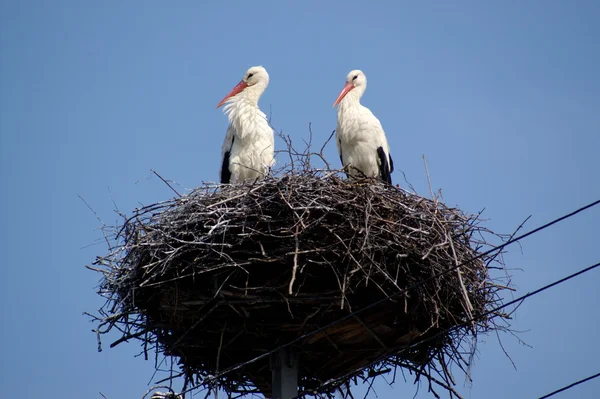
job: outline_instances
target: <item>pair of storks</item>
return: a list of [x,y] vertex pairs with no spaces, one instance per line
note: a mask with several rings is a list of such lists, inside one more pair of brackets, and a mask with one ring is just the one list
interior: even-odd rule
[[[243,78],[217,106],[217,108],[225,104],[224,110],[230,122],[222,149],[222,165],[220,173],[221,183],[236,183],[263,177],[274,163],[274,133],[265,115],[258,107],[259,98],[269,84],[269,75],[263,67],[256,66],[248,69]],[[346,76],[346,83],[333,106],[339,105],[337,115],[336,142],[342,164],[350,176],[376,177],[391,185],[391,174],[393,170],[393,163],[384,131],[380,122],[369,109],[360,104],[360,99],[366,89],[367,81],[365,74],[359,70],[353,70]]]

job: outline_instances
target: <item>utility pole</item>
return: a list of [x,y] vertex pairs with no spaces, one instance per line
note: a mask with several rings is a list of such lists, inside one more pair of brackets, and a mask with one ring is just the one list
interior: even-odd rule
[[272,373],[272,399],[290,399],[295,398],[298,394],[298,360],[296,352],[291,347],[281,348],[278,352],[272,354],[270,358],[270,362]]

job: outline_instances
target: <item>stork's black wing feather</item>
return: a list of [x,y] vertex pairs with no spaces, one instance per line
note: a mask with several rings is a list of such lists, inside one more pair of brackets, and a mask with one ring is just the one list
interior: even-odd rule
[[393,169],[393,164],[387,160],[391,161],[391,157],[388,157],[383,148],[378,146],[377,152],[380,162],[380,176],[383,181],[391,185],[392,183],[391,176],[391,172]]
[[228,151],[224,153],[223,160],[221,171],[221,183],[224,184],[229,184],[231,179],[231,172],[229,168],[229,164],[230,152]]
[[235,135],[234,137],[233,135],[230,149],[224,153],[222,162],[221,175],[221,184],[229,184],[231,180],[231,170],[229,169],[231,148],[233,147],[234,139],[235,141]]

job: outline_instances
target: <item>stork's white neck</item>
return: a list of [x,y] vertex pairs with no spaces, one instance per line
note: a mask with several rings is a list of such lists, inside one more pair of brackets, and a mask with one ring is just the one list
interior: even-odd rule
[[238,94],[230,98],[224,108],[224,112],[227,114],[230,121],[241,116],[258,112],[262,114],[258,106],[258,102],[267,85],[260,82],[256,84],[248,87]]
[[236,102],[244,102],[248,104],[253,106],[258,107],[258,102],[260,98],[264,92],[266,88],[268,83],[259,82],[251,86],[246,87],[242,92],[231,98],[229,102],[233,103]]
[[339,102],[338,112],[344,112],[344,110],[348,110],[361,107],[360,100],[364,92],[364,87],[356,87],[356,88],[348,92],[346,96]]
[[224,111],[228,117],[230,124],[238,138],[244,140],[248,135],[259,134],[273,134],[267,120],[266,115],[262,112],[258,106],[258,101],[265,87],[258,87],[260,83],[247,88],[239,94],[233,97],[224,107]]

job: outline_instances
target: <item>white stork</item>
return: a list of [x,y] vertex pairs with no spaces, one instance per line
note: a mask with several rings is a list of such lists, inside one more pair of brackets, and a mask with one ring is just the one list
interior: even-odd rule
[[274,133],[267,120],[266,115],[258,108],[258,102],[269,82],[269,75],[263,66],[253,66],[245,73],[243,79],[218,103],[217,108],[226,103],[224,110],[230,122],[222,148],[222,164],[220,172],[220,183],[236,183],[264,177],[274,162]]
[[365,74],[359,70],[353,70],[347,76],[345,85],[335,102],[333,106],[339,105],[337,113],[336,141],[342,164],[350,176],[359,177],[359,176],[376,177],[392,185],[391,174],[394,169],[387,140],[384,131],[380,122],[369,109],[360,104],[360,99],[367,88],[367,80]]

